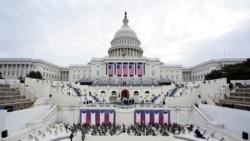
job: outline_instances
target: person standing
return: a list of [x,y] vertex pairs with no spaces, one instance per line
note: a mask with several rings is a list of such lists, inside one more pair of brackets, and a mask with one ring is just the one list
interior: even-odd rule
[[69,135],[70,141],[74,140],[73,139],[73,132],[71,132],[70,137]]

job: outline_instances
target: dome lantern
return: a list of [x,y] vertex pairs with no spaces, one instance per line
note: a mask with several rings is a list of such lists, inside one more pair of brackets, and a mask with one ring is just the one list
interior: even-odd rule
[[123,21],[123,26],[126,25],[128,25],[129,20],[127,18],[127,12],[125,10],[125,15]]

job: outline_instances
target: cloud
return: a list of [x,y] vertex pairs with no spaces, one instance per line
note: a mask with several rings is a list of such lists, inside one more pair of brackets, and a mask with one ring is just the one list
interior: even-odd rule
[[10,1],[4,0],[0,2],[0,57],[4,58],[31,57],[45,60],[60,66],[67,66],[71,64],[86,64],[93,58],[100,58],[108,55],[107,51],[110,46],[110,43],[116,31],[122,26],[122,22],[124,11],[128,11],[129,25],[136,33],[141,42],[141,46],[144,50],[144,56],[153,58],[158,57],[167,64],[181,64],[184,66],[191,66],[209,59],[219,58],[223,57],[224,43],[226,47],[226,57],[249,57],[250,54],[244,50],[249,50],[247,37],[249,37],[250,5],[250,1],[246,0],[236,1],[232,0],[210,1],[203,1],[195,0],[187,1],[179,0],[175,1],[165,0],[137,0],[139,1],[127,0],[118,1],[112,0],[107,0],[103,1],[97,0],[86,0],[82,1],[76,0],[57,0],[31,1],[25,0],[21,2],[17,0]]

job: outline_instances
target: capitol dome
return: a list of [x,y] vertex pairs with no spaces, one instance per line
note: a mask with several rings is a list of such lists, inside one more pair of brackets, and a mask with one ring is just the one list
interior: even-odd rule
[[133,29],[130,28],[128,24],[127,14],[125,11],[125,15],[123,21],[123,26],[116,32],[114,37],[111,42],[111,46],[109,50],[108,51],[110,57],[119,57],[123,56],[123,57],[127,56],[134,57],[142,57],[143,53],[143,51],[141,47],[140,46],[140,42],[136,34]]

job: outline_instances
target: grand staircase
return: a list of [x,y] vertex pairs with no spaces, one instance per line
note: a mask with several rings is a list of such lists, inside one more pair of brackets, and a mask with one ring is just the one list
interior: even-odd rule
[[24,109],[32,107],[35,101],[35,99],[29,98],[28,99],[26,95],[21,95],[19,88],[12,88],[11,89],[10,84],[0,84],[0,109],[5,109],[9,112],[13,111],[18,110]]
[[239,88],[236,88],[235,91],[231,92],[230,92],[229,96],[225,96],[223,99],[219,99],[219,101],[215,102],[216,104],[217,105],[225,107],[234,108],[239,109],[246,110],[250,111],[250,86],[244,86],[244,89],[243,87]]

